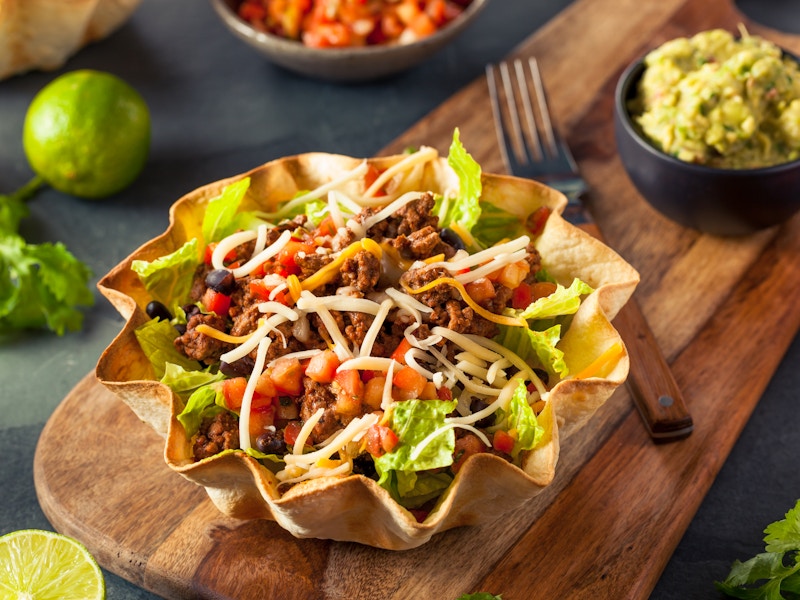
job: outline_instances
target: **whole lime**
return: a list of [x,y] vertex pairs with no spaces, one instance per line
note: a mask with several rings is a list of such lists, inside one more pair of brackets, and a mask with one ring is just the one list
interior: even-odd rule
[[92,70],[78,70],[61,75],[43,88],[34,98],[26,113],[23,132],[23,146],[32,169],[53,188],[68,194],[87,199],[100,199],[119,192],[131,184],[143,169],[149,153],[150,141],[150,112],[142,96],[126,82],[113,74]]

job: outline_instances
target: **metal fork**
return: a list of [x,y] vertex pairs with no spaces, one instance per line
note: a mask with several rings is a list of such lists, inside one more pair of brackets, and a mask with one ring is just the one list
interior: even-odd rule
[[[588,188],[567,145],[559,136],[552,122],[537,59],[530,57],[527,62],[527,72],[521,59],[513,60],[513,71],[506,62],[486,66],[486,75],[498,141],[504,163],[508,171],[516,176],[538,180],[564,193],[569,202],[562,216],[598,238],[602,237],[591,216],[580,200]],[[693,422],[684,402],[682,394],[648,324],[635,300],[631,298],[616,316],[614,323],[629,351],[630,368],[627,383],[635,403],[652,438],[659,442],[684,438],[693,430]]]
[[[496,67],[490,64],[485,68],[498,142],[504,163],[509,172],[517,176],[538,180],[564,193],[570,203],[566,217],[583,217],[584,208],[579,201],[582,194],[588,189],[569,148],[560,137],[553,126],[546,95],[537,60],[532,57],[527,60],[527,74],[522,59],[513,60],[513,72],[506,61]],[[497,72],[499,72],[501,87],[497,86]]]

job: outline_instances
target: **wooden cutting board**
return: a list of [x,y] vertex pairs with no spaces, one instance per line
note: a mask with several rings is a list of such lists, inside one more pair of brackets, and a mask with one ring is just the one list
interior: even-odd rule
[[[800,38],[765,30],[739,15],[728,0],[711,3],[700,0],[580,0],[533,35],[512,54],[539,58],[557,123],[568,138],[592,190],[588,199],[607,241],[643,273],[637,295],[692,410],[696,429],[686,440],[659,445],[649,439],[625,389],[619,390],[579,435],[573,436],[564,447],[552,488],[521,510],[485,526],[447,531],[419,549],[396,553],[346,543],[294,539],[272,522],[235,520],[219,515],[202,490],[169,471],[162,460],[162,441],[89,375],[63,401],[42,432],[33,467],[41,507],[56,529],[83,540],[105,568],[166,598],[448,599],[479,590],[502,593],[505,600],[540,598],[647,598],[799,327],[800,323],[800,287],[800,215],[781,227],[740,239],[719,239],[686,230],[660,217],[641,200],[625,175],[615,153],[611,122],[612,88],[625,65],[648,48],[674,37],[716,27],[734,29],[739,22],[800,53]],[[481,78],[467,87],[385,149],[386,154],[423,143],[446,151],[454,128],[459,126],[463,142],[486,171],[502,171],[491,122],[486,84]]]

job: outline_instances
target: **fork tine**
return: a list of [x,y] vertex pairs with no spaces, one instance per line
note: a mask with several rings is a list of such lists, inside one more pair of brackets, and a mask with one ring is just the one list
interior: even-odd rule
[[504,122],[501,112],[499,96],[497,88],[495,68],[492,64],[487,64],[485,70],[488,88],[493,115],[493,121],[503,162],[508,172],[513,172],[509,150],[509,143],[507,133],[505,129]]
[[[513,64],[516,78],[516,84],[519,95],[526,118],[528,138],[527,138],[520,132],[520,138],[527,148],[534,160],[539,161],[543,160],[543,153],[541,141],[531,102],[531,95],[528,86],[522,62],[520,59],[515,59]],[[514,92],[510,87],[507,90],[507,99],[512,103]]]
[[551,157],[556,157],[558,153],[558,147],[554,130],[551,119],[548,105],[539,67],[537,59],[532,57],[528,59],[528,64],[537,100],[539,113],[547,144],[547,149]]

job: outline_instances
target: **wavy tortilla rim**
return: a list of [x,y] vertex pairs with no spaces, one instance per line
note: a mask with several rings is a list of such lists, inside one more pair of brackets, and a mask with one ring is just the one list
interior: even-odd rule
[[[98,288],[127,321],[122,330],[102,354],[95,369],[97,378],[165,439],[164,456],[169,468],[204,488],[218,509],[231,517],[273,519],[295,536],[348,541],[399,551],[420,546],[436,534],[454,527],[479,524],[521,507],[549,485],[555,476],[560,444],[582,426],[626,378],[629,364],[626,351],[607,373],[585,379],[567,379],[556,384],[550,392],[552,415],[544,444],[524,455],[521,468],[487,452],[470,457],[424,522],[417,522],[412,513],[396,503],[376,482],[360,475],[304,481],[280,496],[274,474],[241,451],[224,453],[195,463],[192,459],[190,442],[176,417],[182,408],[182,400],[154,379],[153,369],[136,341],[134,330],[149,319],[143,310],[150,298],[131,267],[132,260],[153,260],[177,249],[187,240],[199,235],[204,206],[229,184],[248,176],[252,181],[241,208],[269,210],[303,190],[313,189],[358,166],[364,159],[321,153],[308,153],[275,160],[242,174],[205,185],[185,195],[170,207],[170,224],[164,233],[139,247],[99,281]],[[610,322],[632,293],[639,280],[638,273],[611,249],[560,217],[567,200],[561,193],[535,181],[500,175],[482,174],[482,201],[493,203],[523,219],[542,205],[553,211],[536,243],[547,271],[565,286],[577,276],[595,289],[582,304],[560,344],[571,373],[577,372],[591,364],[610,345],[623,342]],[[452,185],[452,174],[442,157],[416,170],[396,191],[439,191]],[[382,170],[404,157],[394,156],[368,160]],[[269,191],[270,206],[263,203]]]

